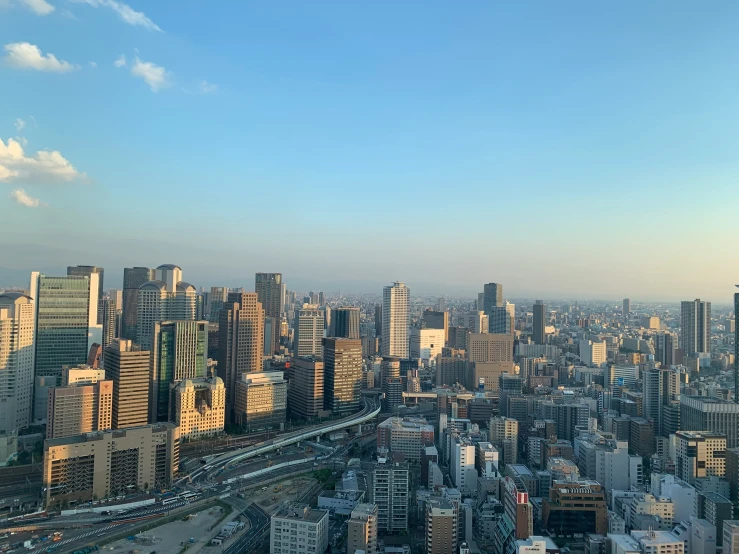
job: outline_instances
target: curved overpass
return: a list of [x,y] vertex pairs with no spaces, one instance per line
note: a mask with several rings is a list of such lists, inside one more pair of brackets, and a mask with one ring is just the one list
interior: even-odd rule
[[302,430],[285,434],[270,440],[259,443],[255,445],[219,455],[212,459],[203,467],[182,478],[178,482],[206,477],[210,474],[230,464],[234,464],[250,458],[328,433],[340,430],[369,421],[377,416],[381,410],[380,403],[370,398],[363,398],[364,408],[359,412],[343,419]]

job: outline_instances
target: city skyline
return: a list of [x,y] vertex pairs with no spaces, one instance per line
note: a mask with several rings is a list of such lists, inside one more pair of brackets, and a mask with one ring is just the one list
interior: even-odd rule
[[[611,6],[580,3],[574,18],[554,6],[496,6],[475,2],[466,9],[411,1],[351,7],[339,2],[285,6],[242,3],[213,6],[191,1],[155,4],[45,1],[0,3],[0,79],[11,84],[0,109],[0,217],[13,233],[0,237],[6,268],[27,270],[94,262],[109,268],[141,265],[152,259],[177,259],[197,284],[232,283],[241,276],[275,267],[297,286],[372,290],[400,278],[420,292],[475,294],[477,284],[494,279],[507,285],[511,296],[670,299],[700,297],[716,302],[730,298],[732,285],[739,277],[739,260],[729,257],[718,272],[709,268],[738,242],[726,229],[736,202],[737,101],[725,92],[736,88],[731,49],[739,6],[725,2],[706,7],[688,3]],[[206,225],[229,205],[274,206],[281,213],[279,233],[263,233],[273,222],[274,210],[249,210],[249,217],[217,217],[218,225]],[[280,240],[289,236],[333,244],[331,249],[297,249],[281,257]],[[316,218],[311,207],[328,198],[342,199],[326,218]],[[477,206],[489,206],[496,228],[511,232],[479,234],[486,225]],[[182,230],[193,224],[200,229],[183,240]],[[435,224],[411,225],[413,216]]]

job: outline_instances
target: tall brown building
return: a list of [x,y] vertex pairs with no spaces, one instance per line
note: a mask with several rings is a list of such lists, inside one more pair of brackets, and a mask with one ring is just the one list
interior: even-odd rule
[[324,338],[323,342],[324,364],[324,402],[325,408],[334,414],[342,415],[354,413],[359,410],[361,401],[362,351],[361,340],[348,338]]
[[230,292],[221,312],[219,324],[219,356],[217,368],[218,375],[224,382],[227,393],[226,405],[227,421],[233,422],[236,384],[242,374],[250,372],[261,372],[263,367],[264,323],[265,316],[263,306],[258,300],[258,293],[242,293]]
[[116,338],[104,352],[106,376],[113,382],[112,422],[112,429],[142,426],[147,424],[149,403],[150,386],[150,352],[142,350],[130,340]]
[[111,429],[111,416],[113,392],[113,383],[109,380],[104,380],[89,384],[77,384],[49,389],[49,395],[47,415],[47,438],[51,439],[67,437],[95,431]]
[[309,357],[293,358],[290,365],[290,378],[288,392],[288,408],[293,418],[310,420],[325,414],[324,407],[324,362],[319,358]]
[[544,498],[542,514],[543,527],[555,535],[571,535],[575,533],[591,533],[606,534],[608,529],[607,510],[605,491],[602,485],[596,481],[578,480],[580,481],[554,481],[551,486],[549,498]]
[[446,499],[438,497],[433,497],[426,500],[426,516],[425,520],[426,550],[426,554],[447,554],[457,552],[458,522],[458,516],[456,508],[453,503]]
[[[264,311],[264,317],[272,317],[277,322],[281,321],[284,289],[281,273],[256,273],[255,278],[255,289],[258,300],[261,304]],[[272,344],[275,353],[279,352],[280,338],[280,334],[279,325],[273,325],[273,339]]]
[[468,335],[467,354],[468,361],[475,362],[513,362],[513,345],[514,339],[513,334],[472,333]]

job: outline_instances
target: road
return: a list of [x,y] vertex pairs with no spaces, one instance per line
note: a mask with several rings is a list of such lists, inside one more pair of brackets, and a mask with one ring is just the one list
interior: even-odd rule
[[256,504],[252,503],[241,512],[250,522],[250,528],[247,532],[224,551],[225,554],[240,554],[243,552],[249,552],[254,545],[261,540],[264,533],[268,531],[270,526],[270,517],[260,508]]

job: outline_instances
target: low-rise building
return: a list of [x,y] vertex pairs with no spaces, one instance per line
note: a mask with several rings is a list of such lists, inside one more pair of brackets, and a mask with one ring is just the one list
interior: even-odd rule
[[328,545],[329,515],[328,510],[312,509],[306,504],[292,503],[271,517],[270,542],[270,554],[319,554],[325,551]]
[[424,447],[434,445],[434,427],[423,418],[408,418],[390,417],[377,426],[377,449],[393,452],[399,452],[405,455],[406,459],[419,462]]

